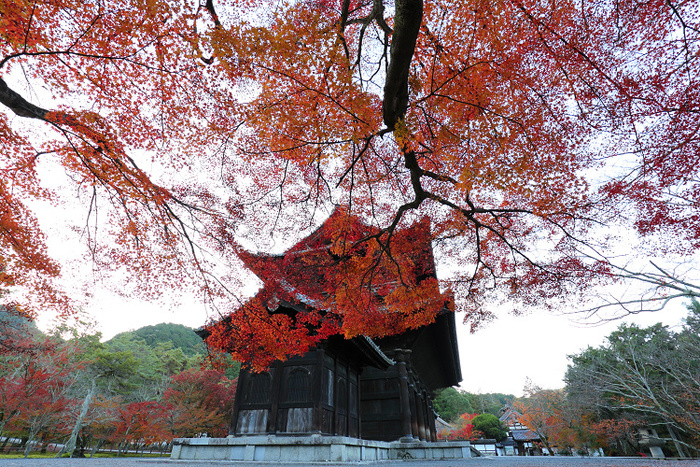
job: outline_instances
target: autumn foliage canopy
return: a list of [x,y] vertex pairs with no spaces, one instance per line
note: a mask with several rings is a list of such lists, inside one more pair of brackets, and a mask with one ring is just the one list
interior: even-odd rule
[[262,281],[264,286],[254,297],[234,312],[205,328],[206,342],[210,347],[221,349],[260,370],[275,360],[302,353],[333,335],[383,337],[432,323],[439,312],[451,312],[453,305],[452,296],[440,292],[435,274],[434,261],[430,244],[430,229],[427,221],[395,232],[388,248],[390,255],[378,239],[382,234],[380,229],[370,227],[337,209],[319,229],[281,255],[254,255],[243,251],[239,254],[245,263]]
[[[330,247],[368,287],[381,287],[381,270],[393,262],[394,272],[406,269],[396,233],[426,218],[441,281],[426,300],[438,301],[448,291],[473,326],[490,317],[495,299],[514,298],[519,309],[550,303],[567,292],[595,285],[615,274],[600,235],[590,234],[599,225],[635,227],[641,236],[664,232],[667,251],[694,251],[700,244],[700,160],[699,7],[697,2],[668,0],[572,1],[268,0],[104,0],[0,0],[0,272],[2,283],[24,293],[22,302],[67,311],[73,306],[60,285],[61,263],[47,247],[47,226],[40,224],[35,202],[79,203],[84,209],[74,227],[99,273],[135,281],[142,296],[155,297],[174,288],[198,288],[219,319],[240,308],[246,250],[279,253],[316,228],[336,207],[373,229],[335,240]],[[347,336],[371,332],[360,296],[346,300],[361,305],[339,309],[333,325]],[[334,287],[348,282],[339,277],[317,295],[366,293]],[[243,333],[271,342],[251,320]],[[409,323],[423,308],[407,307],[402,314]],[[268,321],[276,319],[260,304],[256,315]]]
[[456,422],[457,428],[444,434],[440,437],[449,440],[473,440],[477,439],[482,435],[479,431],[474,429],[474,425],[472,421],[478,414],[463,413]]

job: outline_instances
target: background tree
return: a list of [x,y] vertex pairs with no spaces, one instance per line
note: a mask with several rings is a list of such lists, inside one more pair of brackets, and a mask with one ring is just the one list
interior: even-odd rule
[[626,418],[624,415],[615,417],[608,413],[606,418],[600,416],[594,411],[589,411],[587,416],[588,420],[587,426],[594,435],[599,446],[603,448],[608,455],[623,455],[621,456],[637,455],[642,449],[639,443],[639,430],[644,424],[644,420]]
[[476,414],[463,413],[455,422],[456,426],[455,429],[441,435],[450,440],[473,440],[477,439],[481,436],[480,432],[476,431],[472,420],[478,415]]
[[[113,279],[125,277],[142,283],[127,292],[155,298],[170,286],[195,287],[221,316],[229,315],[234,324],[262,342],[275,342],[276,322],[261,302],[240,311],[240,291],[245,283],[237,258],[242,246],[269,250],[277,238],[294,238],[313,229],[336,203],[377,228],[370,236],[353,238],[354,250],[339,242],[332,251],[347,264],[336,283],[362,276],[362,291],[377,285],[381,275],[365,274],[395,255],[395,232],[427,215],[431,222],[431,237],[441,266],[443,291],[449,289],[473,327],[490,318],[502,298],[516,301],[516,312],[535,306],[556,306],[556,299],[616,275],[593,227],[633,225],[642,236],[663,233],[665,251],[696,251],[700,234],[698,215],[698,54],[700,27],[693,2],[623,0],[616,1],[537,3],[518,0],[478,1],[306,1],[289,3],[209,1],[191,6],[159,0],[146,3],[127,0],[101,2],[24,0],[4,3],[0,50],[0,134],[3,154],[0,181],[0,258],[5,280],[27,293],[27,305],[39,303],[65,312],[72,305],[57,283],[61,265],[50,256],[31,199],[60,203],[63,191],[47,188],[39,174],[46,167],[62,169],[88,214],[80,227],[97,270]],[[347,336],[377,332],[352,296],[337,295],[345,311],[338,328]],[[416,326],[429,321],[442,306],[417,311],[397,303]],[[300,340],[295,352],[314,342],[303,324],[291,330]],[[420,284],[404,283],[394,290],[406,294]]]
[[189,357],[198,354],[205,354],[206,350],[205,346],[200,337],[190,328],[184,325],[169,323],[161,323],[161,324],[150,326],[145,326],[131,332],[117,334],[113,339],[118,339],[125,334],[144,341],[148,346],[153,347],[160,343],[170,345],[175,349],[181,349],[184,354]]
[[539,436],[542,443],[549,453],[549,455],[554,455],[554,440],[562,430],[564,424],[562,418],[562,413],[566,402],[564,390],[546,390],[530,383],[524,389],[525,395],[523,398],[516,400],[513,405],[519,414],[518,420]]
[[102,343],[100,333],[94,333],[90,326],[75,320],[68,320],[73,324],[61,326],[48,337],[37,332],[34,344],[8,350],[0,355],[0,436],[4,438],[3,446],[15,439],[23,439],[22,448],[27,456],[33,450],[45,450],[50,443],[64,445],[63,450],[55,455],[91,456],[107,443],[122,452],[130,448],[143,449],[151,442],[169,441],[173,436],[195,435],[201,433],[225,435],[236,382],[227,378],[222,371],[211,369],[204,354],[195,354],[187,358],[176,342],[160,339],[150,345],[128,334]]
[[666,440],[674,444],[679,455],[686,455],[687,449],[698,451],[697,435],[700,394],[697,377],[700,371],[698,366],[700,343],[699,324],[700,306],[693,300],[685,325],[678,332],[660,324],[644,328],[633,325],[622,325],[608,337],[608,343],[598,348],[591,348],[573,357],[566,376],[568,392],[579,404],[597,408],[601,413],[608,415],[600,418],[629,419],[668,434]]
[[[154,431],[147,438],[163,438],[163,430],[167,430],[167,411],[171,409],[163,401],[163,395],[168,389],[171,378],[186,369],[204,363],[204,355],[186,357],[181,349],[165,339],[154,340],[152,346],[130,334],[123,333],[104,343],[99,342],[99,335],[80,336],[79,340],[84,351],[81,358],[86,368],[81,376],[83,381],[82,389],[89,408],[82,415],[85,419],[77,421],[74,428],[87,435],[96,447],[106,442],[116,443],[121,450],[123,443],[134,440],[141,442],[137,435],[150,430]],[[154,420],[152,424],[142,428],[144,411],[162,419]],[[94,396],[94,405],[89,399]]]
[[[105,346],[106,353],[102,356],[117,367],[108,370],[118,372],[127,377],[118,383],[124,386],[125,391],[115,393],[126,397],[131,401],[146,401],[160,397],[164,393],[170,378],[189,367],[190,363],[180,348],[174,349],[170,343],[161,342],[152,347],[146,344],[144,340],[129,336],[118,336],[107,342]],[[133,368],[129,369],[122,367],[130,363]]]
[[496,416],[500,416],[504,407],[512,402],[515,398],[515,396],[509,394],[495,393],[487,393],[483,394],[473,394],[472,403],[475,409],[484,414],[491,414]]
[[176,437],[195,437],[204,433],[212,437],[223,437],[227,436],[236,387],[236,381],[229,380],[223,373],[215,370],[190,369],[172,377],[169,387],[164,395],[164,401],[169,404],[170,432]]
[[436,395],[434,402],[434,406],[437,413],[445,420],[449,422],[455,421],[459,416],[465,413],[487,413],[498,416],[502,408],[507,404],[512,402],[516,396],[497,393],[475,394],[449,387],[439,391]]
[[474,413],[471,401],[472,395],[464,391],[458,390],[452,387],[448,387],[438,392],[433,403],[436,411],[443,419],[449,422],[455,420],[461,415],[465,413]]
[[13,304],[7,305],[0,305],[0,354],[19,351],[35,351],[40,349],[33,347],[39,343],[32,336],[38,334],[38,330],[31,320],[28,315],[26,315]]
[[5,276],[5,267],[0,263],[0,357],[6,354],[29,353],[37,351],[41,351],[41,346],[42,340],[38,338],[41,334],[32,319],[31,314],[26,311],[18,304],[6,299],[9,293],[9,289],[3,288],[3,285],[13,282]]
[[117,457],[132,443],[139,447],[156,442],[166,442],[170,440],[170,436],[167,430],[167,416],[168,408],[156,401],[119,403],[116,408],[116,413],[114,429],[112,433],[112,439],[118,446]]
[[475,430],[481,433],[484,438],[493,439],[497,441],[501,441],[507,437],[508,433],[507,427],[494,415],[489,413],[490,414],[480,414],[474,417],[471,421]]
[[62,416],[75,402],[71,397],[70,389],[75,382],[75,372],[72,349],[63,347],[53,342],[42,345],[43,352],[25,353],[4,359],[6,373],[2,380],[2,421],[7,435],[19,435],[22,439],[25,458],[36,442],[45,435],[60,433],[65,429]]

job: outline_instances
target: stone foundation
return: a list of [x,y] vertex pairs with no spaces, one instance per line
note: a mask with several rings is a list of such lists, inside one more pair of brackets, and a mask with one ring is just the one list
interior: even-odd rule
[[173,441],[171,459],[202,460],[223,460],[285,462],[352,462],[393,460],[400,459],[459,459],[471,457],[471,449],[469,441],[451,442],[384,442],[337,436],[277,436],[251,436],[220,438],[178,438]]

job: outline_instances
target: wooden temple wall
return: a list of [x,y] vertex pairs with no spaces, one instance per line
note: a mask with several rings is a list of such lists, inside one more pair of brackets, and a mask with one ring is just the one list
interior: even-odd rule
[[393,441],[409,438],[427,441],[437,441],[437,435],[431,394],[419,380],[411,369],[408,358],[403,358],[399,352],[394,355],[397,363],[385,371],[370,367],[364,368],[360,378],[361,420],[362,438],[383,441]]
[[283,362],[275,362],[267,372],[253,373],[243,370],[239,376],[230,429],[230,433],[235,435],[258,434],[321,434],[360,437],[359,396],[359,370],[343,360],[319,348],[302,356],[292,358]]
[[434,413],[431,394],[412,369],[410,362],[410,352],[396,351],[392,356],[397,363],[384,370],[365,365],[362,370],[348,363],[345,359],[323,349],[316,349],[304,355],[273,364],[268,371],[260,373],[240,372],[230,430],[233,435],[267,434],[317,434],[346,436],[380,441],[413,440],[437,441]]

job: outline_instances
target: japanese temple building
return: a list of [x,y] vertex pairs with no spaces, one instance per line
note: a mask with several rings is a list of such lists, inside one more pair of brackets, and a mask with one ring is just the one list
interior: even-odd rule
[[444,313],[437,317],[435,324],[375,342],[368,338],[361,337],[348,340],[335,336],[305,355],[274,363],[268,371],[260,373],[241,372],[238,382],[230,433],[234,435],[263,434],[314,434],[346,436],[383,441],[410,440],[437,441],[435,422],[436,415],[432,405],[434,390],[458,384],[461,377],[456,345],[454,314]]
[[[436,416],[432,403],[436,390],[458,384],[462,380],[457,345],[454,313],[445,307],[430,324],[392,336],[374,339],[363,336],[347,339],[340,335],[331,336],[303,355],[275,362],[265,371],[256,373],[243,369],[239,376],[228,440],[222,440],[229,450],[246,442],[248,451],[239,451],[242,459],[255,460],[250,443],[266,443],[268,453],[259,460],[295,460],[282,454],[269,455],[271,447],[287,443],[297,446],[307,437],[317,446],[320,438],[334,447],[332,459],[322,459],[326,454],[301,455],[300,460],[377,460],[406,456],[405,449],[412,449],[410,456],[435,459],[470,457],[469,442],[437,443]],[[304,255],[319,248],[310,247],[326,241],[323,237],[334,235],[327,223],[280,256],[250,255],[242,257],[247,266],[263,280],[265,297],[275,297],[270,306],[277,312],[292,315],[314,305],[303,283],[294,284],[295,276],[271,279],[270,271],[280,271],[274,264]],[[400,232],[414,244],[421,274],[435,277],[435,267],[429,236],[424,234],[428,223],[419,223]],[[177,439],[173,458],[217,458],[238,459],[235,455],[198,456],[183,453],[202,441]],[[339,438],[344,443],[341,452],[337,445]],[[367,227],[360,223],[355,228]],[[397,454],[397,445],[403,454]],[[259,453],[263,445],[257,444]]]

